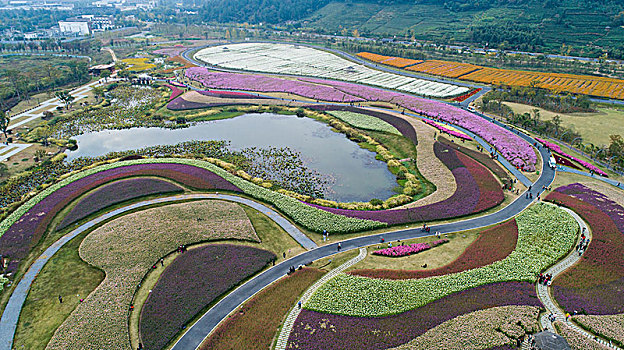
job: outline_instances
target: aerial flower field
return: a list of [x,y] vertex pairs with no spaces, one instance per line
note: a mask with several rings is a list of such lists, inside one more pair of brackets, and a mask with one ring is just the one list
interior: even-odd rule
[[[219,67],[257,72],[285,74],[326,78],[366,84],[391,89],[432,97],[452,97],[468,92],[468,88],[460,86],[404,76],[392,73],[375,70],[360,64],[349,61],[332,53],[311,47],[287,44],[263,43],[237,43],[225,45],[203,48],[194,55],[195,59]],[[395,59],[396,66],[413,63]]]

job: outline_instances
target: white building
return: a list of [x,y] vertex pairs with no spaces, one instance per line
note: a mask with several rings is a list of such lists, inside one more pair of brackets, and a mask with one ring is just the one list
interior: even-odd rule
[[59,27],[61,34],[66,35],[66,34],[89,35],[91,32],[88,20],[82,20],[78,21],[78,20],[73,21],[67,20],[69,21],[59,21]]

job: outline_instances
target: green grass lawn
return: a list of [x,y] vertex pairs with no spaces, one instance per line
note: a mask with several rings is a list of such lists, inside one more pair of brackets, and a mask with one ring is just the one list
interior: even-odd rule
[[[578,113],[566,114],[551,112],[540,108],[540,113],[542,120],[547,120],[551,119],[558,114],[561,118],[563,126],[573,128],[580,133],[584,140],[584,143],[591,143],[597,146],[604,145],[608,146],[610,143],[609,135],[618,134],[624,136],[624,109],[604,107],[598,107],[596,113]],[[516,113],[530,113],[535,107],[518,103],[504,102],[507,105]]]
[[[104,278],[104,272],[85,263],[78,255],[78,248],[86,233],[75,238],[59,250],[55,255],[44,267],[37,277],[31,288],[20,315],[13,346],[16,349],[44,349],[56,329],[79,304],[81,298],[85,298],[93,290],[97,287]],[[63,299],[63,304],[58,301],[59,294]]]

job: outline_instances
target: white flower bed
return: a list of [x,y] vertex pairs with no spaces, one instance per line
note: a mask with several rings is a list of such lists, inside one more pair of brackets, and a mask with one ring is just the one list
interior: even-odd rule
[[242,43],[205,48],[195,54],[195,59],[217,66],[233,69],[271,73],[299,75],[326,78],[361,83],[433,97],[445,97],[458,95],[467,92],[468,88],[449,84],[436,82],[375,70],[339,57],[331,53],[317,49],[287,44],[259,43]]

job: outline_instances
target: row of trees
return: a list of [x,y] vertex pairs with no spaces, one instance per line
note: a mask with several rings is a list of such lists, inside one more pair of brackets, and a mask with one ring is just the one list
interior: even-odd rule
[[610,142],[609,146],[603,145],[596,145],[589,143],[583,143],[583,139],[580,133],[571,128],[561,125],[562,121],[560,116],[557,115],[551,119],[543,120],[541,117],[540,109],[534,108],[530,112],[522,113],[514,113],[510,107],[502,103],[502,100],[496,100],[484,98],[481,105],[482,111],[496,114],[506,118],[507,122],[540,135],[554,138],[575,146],[592,158],[603,161],[610,165],[615,169],[621,171],[624,169],[624,140],[621,135],[610,135]]
[[545,89],[538,88],[536,82],[532,82],[530,87],[519,87],[515,86],[507,87],[496,87],[489,93],[483,97],[483,104],[488,106],[490,101],[497,101],[499,106],[505,101],[519,103],[534,106],[559,113],[588,112],[592,112],[591,103],[589,97],[585,95],[573,96],[569,94],[560,95]]
[[17,69],[8,67],[0,69],[0,79],[2,79],[2,83],[0,83],[0,109],[5,110],[20,102],[18,101],[29,99],[31,94],[54,90],[59,87],[70,84],[87,82],[89,80],[88,65],[85,61],[70,60],[60,64],[54,65],[48,62],[44,62],[29,69]]

